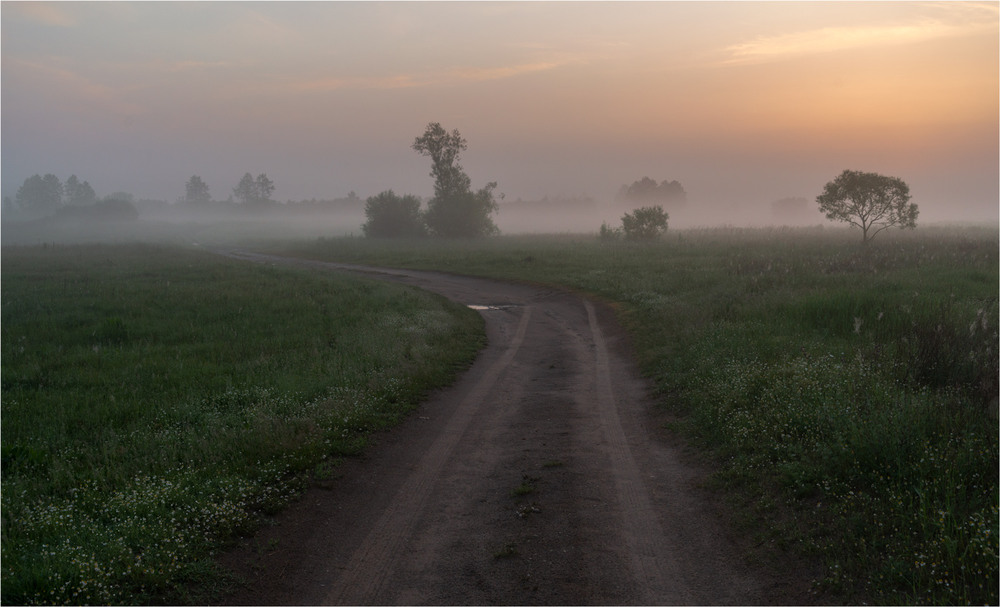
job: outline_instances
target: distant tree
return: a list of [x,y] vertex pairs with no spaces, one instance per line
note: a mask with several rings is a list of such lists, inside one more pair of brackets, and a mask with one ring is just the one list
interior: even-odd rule
[[365,211],[367,222],[361,227],[366,237],[421,237],[428,233],[420,207],[421,203],[420,199],[412,195],[397,196],[391,189],[371,197],[366,200]]
[[248,171],[241,179],[238,184],[233,190],[234,196],[243,203],[248,203],[254,201],[256,198],[256,184],[252,175]]
[[256,179],[248,172],[243,176],[238,184],[233,191],[235,197],[245,204],[248,203],[258,203],[270,201],[270,198],[275,188],[274,183],[263,173],[259,175]]
[[263,173],[258,175],[255,181],[257,198],[257,202],[265,202],[270,201],[275,188],[274,182]]
[[624,234],[627,239],[638,240],[647,240],[657,238],[667,230],[668,224],[668,215],[661,206],[651,206],[637,209],[630,213],[623,214],[622,221]]
[[858,171],[845,170],[834,180],[827,183],[822,194],[817,197],[820,211],[830,220],[845,222],[862,230],[863,241],[866,245],[880,232],[894,226],[904,229],[917,227],[918,206],[912,203],[908,185],[899,178]]
[[646,176],[628,186],[622,185],[616,197],[619,202],[631,204],[660,204],[675,205],[685,203],[688,196],[682,185],[677,181],[669,181],[665,180],[659,184],[654,180]]
[[47,174],[43,177],[37,174],[26,179],[15,195],[16,204],[19,208],[33,215],[42,216],[48,215],[54,212],[62,205],[63,187],[59,179],[54,174]]
[[96,194],[89,182],[85,181],[81,183],[75,175],[71,175],[66,181],[64,185],[64,192],[67,205],[86,206],[93,205],[97,200]]
[[201,177],[197,175],[193,175],[187,182],[185,186],[185,196],[184,200],[189,203],[206,203],[212,200],[209,190],[209,186],[203,181]]
[[496,183],[492,182],[474,193],[471,188],[471,180],[458,163],[460,153],[468,148],[466,141],[456,129],[449,133],[437,122],[429,123],[423,136],[416,138],[412,147],[416,151],[432,159],[432,169],[430,175],[435,179],[434,196],[428,203],[425,220],[430,232],[436,236],[449,237],[478,237],[498,234],[499,230],[491,218],[498,209],[494,194]]

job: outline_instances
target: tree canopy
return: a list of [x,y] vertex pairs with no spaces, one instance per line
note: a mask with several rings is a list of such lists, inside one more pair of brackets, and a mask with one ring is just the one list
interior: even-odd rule
[[60,180],[54,174],[47,174],[43,177],[37,174],[26,179],[15,195],[15,202],[19,208],[33,215],[42,216],[48,215],[54,212],[62,205],[63,193],[63,186]]
[[657,238],[667,230],[669,216],[660,205],[639,208],[630,213],[626,213],[622,218],[623,229],[626,238],[634,240],[651,240]]
[[207,183],[198,175],[193,175],[188,181],[185,186],[185,202],[194,203],[206,203],[212,200]]
[[235,197],[244,203],[259,203],[271,201],[271,196],[275,189],[274,182],[267,177],[264,173],[258,175],[256,179],[248,172],[241,179],[233,191]]
[[638,204],[651,204],[655,203],[673,205],[685,203],[688,196],[682,185],[676,180],[670,181],[664,180],[659,184],[654,180],[646,176],[628,186],[622,185],[616,196],[616,200],[623,203]]
[[904,229],[915,228],[918,211],[917,205],[910,202],[911,197],[908,185],[901,179],[868,172],[845,170],[834,180],[827,183],[822,194],[817,197],[820,211],[830,220],[845,222],[862,230],[863,241],[866,245],[879,233],[894,226]]

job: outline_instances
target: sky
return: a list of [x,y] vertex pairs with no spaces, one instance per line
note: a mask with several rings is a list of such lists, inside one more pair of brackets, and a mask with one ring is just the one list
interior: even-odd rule
[[879,172],[906,180],[925,220],[1000,221],[1000,4],[951,2],[102,2],[1,2],[0,98],[3,195],[12,197],[26,178],[37,173],[88,180],[100,196],[123,190],[141,198],[177,200],[191,175],[201,175],[215,199],[226,199],[244,173],[266,173],[275,183],[274,199],[283,201],[395,192],[431,196],[430,160],[410,148],[430,121],[459,131],[469,144],[460,161],[477,189],[492,180],[509,200],[582,195],[610,201],[619,187],[645,177],[682,182],[691,206],[736,210],[787,197],[815,198],[844,169]]

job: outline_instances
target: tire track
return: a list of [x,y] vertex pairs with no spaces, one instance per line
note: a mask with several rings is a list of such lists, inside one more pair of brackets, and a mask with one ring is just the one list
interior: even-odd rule
[[607,441],[608,455],[611,461],[617,496],[622,506],[620,513],[624,538],[628,544],[636,587],[641,590],[641,602],[645,604],[691,604],[694,597],[684,582],[684,577],[673,554],[665,549],[664,534],[650,497],[628,443],[618,412],[618,404],[613,388],[608,351],[593,305],[584,299],[594,351],[595,379],[596,389],[592,397],[598,409],[603,433]]
[[[422,457],[416,470],[399,490],[397,496],[375,524],[365,540],[353,555],[335,585],[336,589],[327,596],[325,604],[367,604],[377,600],[382,594],[384,584],[416,522],[420,518],[439,472],[450,458],[455,447],[478,412],[481,405],[503,371],[510,365],[524,341],[532,311],[529,305],[522,309],[516,333],[503,354],[464,397],[459,407],[429,451]],[[372,571],[381,571],[384,575],[372,575]]]

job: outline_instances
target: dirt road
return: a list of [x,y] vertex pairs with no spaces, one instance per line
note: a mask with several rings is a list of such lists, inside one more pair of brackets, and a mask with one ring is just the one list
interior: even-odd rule
[[312,489],[244,547],[222,557],[223,564],[252,581],[249,586],[226,600],[233,604],[721,604],[800,603],[811,601],[805,577],[792,572],[777,574],[746,565],[707,494],[698,484],[703,475],[657,429],[647,384],[637,375],[622,332],[609,309],[559,290],[426,272],[366,270],[357,266],[285,259],[240,252],[242,258],[261,262],[306,264],[331,271],[363,271],[373,277],[415,285],[479,309],[485,319],[489,345],[455,385],[435,394],[399,428],[380,436],[364,457],[350,460],[337,469],[339,476]]

